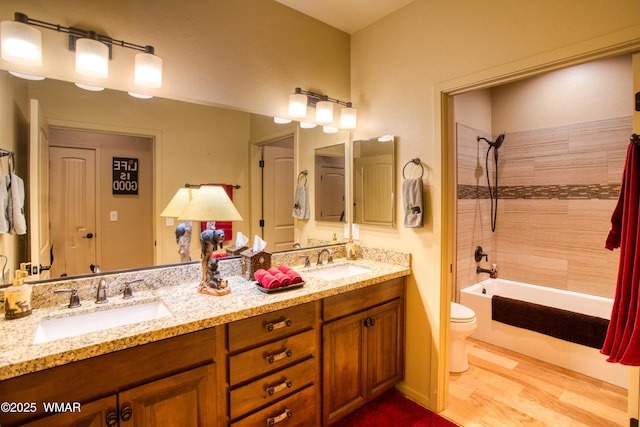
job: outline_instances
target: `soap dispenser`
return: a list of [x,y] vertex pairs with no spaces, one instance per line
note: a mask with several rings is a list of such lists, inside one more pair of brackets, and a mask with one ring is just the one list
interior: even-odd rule
[[32,298],[32,285],[24,284],[24,280],[30,274],[26,269],[26,263],[22,263],[19,270],[15,270],[12,285],[4,290],[4,298],[5,318],[9,320],[25,317],[32,314],[32,306],[31,302]]
[[358,247],[356,243],[354,243],[351,237],[345,247],[346,254],[346,258],[349,260],[355,260],[357,259]]

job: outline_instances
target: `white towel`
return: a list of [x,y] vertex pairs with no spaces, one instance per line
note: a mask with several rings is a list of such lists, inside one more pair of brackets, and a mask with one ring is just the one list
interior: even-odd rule
[[405,179],[402,184],[403,205],[405,210],[404,223],[405,228],[413,228],[422,227],[423,217],[423,185],[421,177],[414,179]]
[[27,231],[26,220],[24,212],[24,204],[25,198],[24,181],[12,172],[10,175],[10,223],[11,231],[19,235],[24,235]]
[[296,188],[294,203],[294,206],[292,212],[292,217],[300,219],[310,219],[310,209],[308,201],[308,196],[307,187],[303,184],[298,184]]
[[10,205],[9,192],[10,178],[8,174],[7,174],[0,178],[0,234],[8,233],[10,229],[9,214],[9,203]]

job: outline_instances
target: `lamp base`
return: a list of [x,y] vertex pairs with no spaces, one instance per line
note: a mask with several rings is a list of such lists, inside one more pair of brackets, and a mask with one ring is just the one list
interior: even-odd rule
[[231,288],[227,286],[227,287],[220,289],[213,288],[209,286],[206,284],[201,284],[198,289],[198,292],[204,294],[216,296],[223,296],[228,294],[231,292]]

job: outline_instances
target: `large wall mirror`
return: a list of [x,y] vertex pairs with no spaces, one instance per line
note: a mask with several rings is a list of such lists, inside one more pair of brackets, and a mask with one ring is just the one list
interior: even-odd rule
[[394,154],[395,138],[390,136],[353,141],[353,194],[354,206],[353,213],[354,223],[368,225],[393,226],[395,222],[395,215],[394,211],[395,201],[394,185],[395,179],[395,163]]
[[[105,134],[140,137],[151,141],[151,147],[143,148],[150,153],[142,156],[133,141],[115,151],[104,148],[110,143],[84,136],[88,149],[102,148],[94,159],[96,172],[102,170],[101,178],[97,178],[97,230],[81,230],[78,240],[80,245],[97,244],[102,272],[177,263],[180,259],[175,234],[177,222],[158,216],[175,192],[187,183],[194,184],[214,183],[232,186],[233,201],[243,217],[243,221],[233,222],[232,240],[225,243],[231,246],[238,230],[253,240],[254,234],[261,235],[259,205],[262,189],[259,177],[256,147],[265,142],[288,135],[298,139],[294,146],[305,147],[311,146],[334,145],[337,140],[345,141],[347,136],[322,134],[322,128],[298,130],[295,124],[276,125],[270,117],[219,107],[194,104],[159,98],[145,100],[134,98],[123,92],[110,90],[95,93],[80,89],[71,83],[51,79],[29,82],[0,71],[0,96],[10,98],[2,104],[14,111],[17,130],[12,133],[18,147],[28,146],[31,99],[38,99],[42,127],[45,137],[50,137],[52,128],[56,145],[65,145],[58,138],[76,130],[100,136]],[[151,215],[135,215],[137,195],[115,194],[111,191],[115,158],[139,158],[139,192],[149,196]],[[295,153],[297,166],[310,170],[310,180],[314,171],[313,154],[307,153]],[[128,242],[139,241],[147,255],[144,262],[134,262]],[[38,208],[38,201],[27,200],[28,214],[37,213],[48,219],[48,204],[45,200]],[[289,200],[283,201],[289,213],[276,225],[265,224],[265,228],[279,226],[282,221],[295,223],[290,213],[294,202],[292,190]],[[199,258],[199,229],[193,232],[191,256],[195,263]],[[22,147],[18,156],[24,166],[22,172],[28,187],[27,164],[28,153]],[[292,242],[306,243],[313,231],[307,226]],[[133,228],[123,234],[117,230],[130,222]],[[18,263],[29,259],[29,251],[19,254]],[[84,271],[74,272],[68,276],[91,274],[87,264]],[[293,190],[297,172],[291,168],[291,185]],[[69,141],[74,148],[82,148],[82,142]],[[99,194],[108,192],[108,197]]]
[[315,217],[316,221],[345,222],[345,144],[338,144],[334,145],[315,149]]

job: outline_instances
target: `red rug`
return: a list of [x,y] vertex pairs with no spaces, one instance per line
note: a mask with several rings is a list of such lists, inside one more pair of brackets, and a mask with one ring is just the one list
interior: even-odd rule
[[416,427],[430,426],[431,427],[458,427],[456,424],[421,406],[415,402],[405,397],[395,389],[391,389],[350,415],[333,425],[339,427]]

